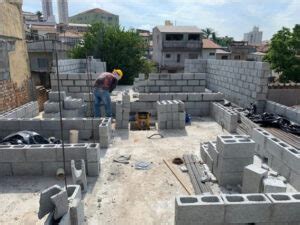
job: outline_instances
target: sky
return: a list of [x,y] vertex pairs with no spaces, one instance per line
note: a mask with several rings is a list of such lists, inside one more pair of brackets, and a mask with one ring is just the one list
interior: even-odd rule
[[[69,15],[71,16],[80,12],[93,8],[100,8],[115,14],[119,15],[120,25],[126,28],[139,28],[151,30],[157,25],[163,25],[165,20],[169,20],[178,25],[195,25],[202,29],[209,27],[214,29],[218,36],[231,36],[238,40],[243,40],[243,34],[252,30],[253,26],[258,26],[263,32],[263,40],[270,40],[271,36],[284,26],[291,28],[297,23],[300,24],[300,0],[69,0]],[[41,0],[23,0],[23,10],[33,12],[42,11]],[[52,0],[54,13],[57,19],[57,0]]]

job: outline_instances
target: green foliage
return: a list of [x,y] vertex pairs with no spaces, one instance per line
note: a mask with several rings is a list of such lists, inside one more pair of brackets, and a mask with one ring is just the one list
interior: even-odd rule
[[155,62],[151,61],[152,60],[143,59],[143,64],[142,68],[140,72],[145,74],[147,78],[149,74],[155,72],[156,72],[156,70],[157,66],[156,66]]
[[285,82],[289,81],[300,82],[300,60],[299,56],[300,50],[300,25],[296,25],[292,31],[288,28],[284,27],[280,30],[272,37],[270,47],[264,59],[270,63],[272,68],[275,72],[280,73],[280,81]]
[[143,57],[146,47],[143,40],[136,32],[132,30],[126,31],[118,26],[108,26],[100,23],[96,23],[91,26],[89,30],[84,36],[84,42],[73,49],[71,53],[72,58],[84,58],[88,55],[92,55],[96,58],[99,58],[107,63],[107,70],[111,72],[114,68],[118,68],[122,70],[124,74],[123,78],[120,80],[120,84],[132,84],[135,76],[144,69],[145,61]]
[[202,29],[203,35],[204,38],[213,40],[213,41],[219,45],[224,47],[228,47],[232,41],[234,41],[233,37],[227,37],[229,36],[222,37],[218,37],[216,32],[211,28],[204,28],[206,29]]

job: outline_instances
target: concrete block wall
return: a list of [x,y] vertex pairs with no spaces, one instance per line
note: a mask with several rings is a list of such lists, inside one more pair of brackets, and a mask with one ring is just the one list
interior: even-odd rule
[[147,80],[144,75],[140,75],[136,80],[135,78],[134,87],[138,92],[143,93],[165,93],[174,92],[178,93],[185,92],[205,92],[206,82],[206,73],[173,73],[175,74],[169,73],[150,73]]
[[[12,133],[24,130],[34,131],[47,138],[53,136],[59,139],[61,134],[60,127],[60,120],[57,118],[47,118],[41,119],[25,118],[13,119],[10,118],[6,119],[0,119],[0,137],[3,138]],[[63,128],[64,128],[63,132],[65,141],[69,141],[69,136],[70,130],[79,130],[79,140],[90,140],[94,134],[95,139],[99,139],[99,127],[101,118],[63,118]]]
[[87,71],[86,59],[69,59],[65,60],[59,60],[59,82],[57,81],[56,67],[54,66],[52,70],[52,74],[50,76],[51,87],[54,91],[58,90],[58,82],[60,86],[60,91],[66,91],[68,95],[79,93],[90,93],[92,87],[95,80],[99,75],[101,73],[106,71],[106,63],[101,61],[97,59],[92,59],[89,65],[88,71],[92,74],[88,75]]
[[216,123],[217,122],[229,132],[232,133],[236,133],[236,132],[238,125],[238,118],[239,116],[237,112],[227,107],[226,107],[219,103],[215,102],[211,102],[210,105],[210,113],[211,117],[215,119]]
[[[209,59],[207,60],[197,59],[186,60],[185,65],[185,72],[201,72],[205,71],[206,73],[207,88],[213,91],[218,91],[223,93],[227,99],[243,107],[248,107],[252,103],[256,103],[258,111],[263,111],[268,90],[268,78],[271,73],[268,63],[261,62],[229,60],[217,60]],[[199,69],[199,71],[195,70]]]
[[139,100],[137,101],[131,102],[131,111],[133,112],[146,111],[151,113],[151,115],[155,116],[157,115],[156,104],[157,101],[170,100],[180,100],[184,102],[185,106],[185,111],[193,116],[209,116],[210,106],[210,102],[215,101],[223,101],[223,93],[212,93],[206,92],[204,93],[139,93]]
[[280,225],[287,224],[299,224],[300,220],[299,210],[300,210],[300,193],[279,193],[261,194],[255,193],[257,194],[234,194],[208,195],[186,196],[178,196],[175,200],[175,225],[205,225],[209,224],[213,225],[248,224],[259,224],[263,225],[276,224]]
[[275,137],[271,134],[265,130],[260,128],[253,129],[252,137],[256,144],[256,153],[263,158],[267,159],[269,166],[287,179],[288,182],[298,190],[300,190],[300,150],[295,148],[287,143]]
[[247,136],[243,135],[222,135],[217,137],[217,141],[201,144],[200,149],[200,154],[202,159],[208,166],[210,170],[216,177],[218,181],[219,185],[223,186],[228,185],[237,185],[242,183],[244,167],[248,165],[253,163],[253,159],[255,146],[255,142]]
[[184,103],[180,100],[164,100],[162,101],[157,101],[157,116],[158,122],[157,120],[158,129],[184,129],[185,127],[185,108]]
[[290,120],[296,123],[300,124],[300,111],[299,109],[286,106],[272,101],[267,101],[266,104],[265,111],[269,113],[276,114],[285,117]]
[[[26,175],[49,176],[56,176],[57,168],[63,168],[63,150],[61,144],[47,144],[43,145],[18,145],[12,146],[4,145],[0,145],[0,176],[22,176]],[[70,160],[85,160],[87,167],[87,174],[91,176],[95,176],[99,174],[100,164],[100,148],[99,144],[80,143],[76,144],[64,144],[65,151],[66,169],[65,173],[69,175],[71,172]],[[89,166],[89,163],[98,164],[98,167],[93,166]]]
[[0,118],[32,118],[38,116],[39,112],[39,108],[38,103],[37,101],[32,101],[30,102],[25,104],[14,109],[1,114],[0,113]]
[[129,119],[130,111],[131,109],[130,96],[128,91],[124,91],[122,94],[122,101],[118,101],[116,104],[116,128],[119,129],[128,129]]
[[59,118],[60,114],[60,110],[59,97],[60,96],[62,111],[62,115],[64,118],[85,117],[86,115],[86,109],[87,105],[85,104],[81,98],[76,99],[68,96],[68,98],[65,92],[65,91],[58,92],[56,91],[53,91],[49,92],[49,100],[44,103],[44,112],[43,117],[46,118]]

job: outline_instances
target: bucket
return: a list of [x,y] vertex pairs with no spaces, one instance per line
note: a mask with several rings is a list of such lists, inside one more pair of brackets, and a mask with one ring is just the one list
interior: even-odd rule
[[78,130],[70,130],[70,140],[69,141],[71,144],[78,143],[78,132],[79,134]]

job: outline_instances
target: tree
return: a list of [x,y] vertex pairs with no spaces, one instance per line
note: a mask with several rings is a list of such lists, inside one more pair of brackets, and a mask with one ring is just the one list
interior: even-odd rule
[[224,37],[217,37],[215,41],[215,42],[221,46],[226,47],[227,47],[231,44],[230,43],[234,41],[234,39],[235,38],[226,36]]
[[276,72],[281,74],[279,78],[281,82],[285,82],[290,81],[300,82],[300,60],[299,56],[300,46],[300,25],[295,25],[292,31],[288,28],[284,27],[280,30],[273,36],[271,40],[270,47],[264,59],[266,61],[270,63],[271,67]]
[[36,14],[38,16],[38,20],[41,21],[42,19],[42,13],[39,11],[37,11]]
[[132,30],[126,31],[118,26],[108,26],[101,23],[96,23],[91,26],[88,31],[84,36],[83,43],[78,45],[72,50],[71,54],[72,58],[84,58],[88,55],[92,55],[96,58],[99,58],[107,63],[107,67],[108,71],[112,71],[115,68],[119,68],[124,71],[124,76],[122,80],[120,80],[120,84],[132,84],[134,79],[143,68],[145,64],[145,60],[143,57],[146,48],[145,44],[143,40],[136,32]]
[[202,29],[203,35],[204,38],[209,39],[214,36],[215,38],[216,35],[212,28],[204,28],[206,29]]

